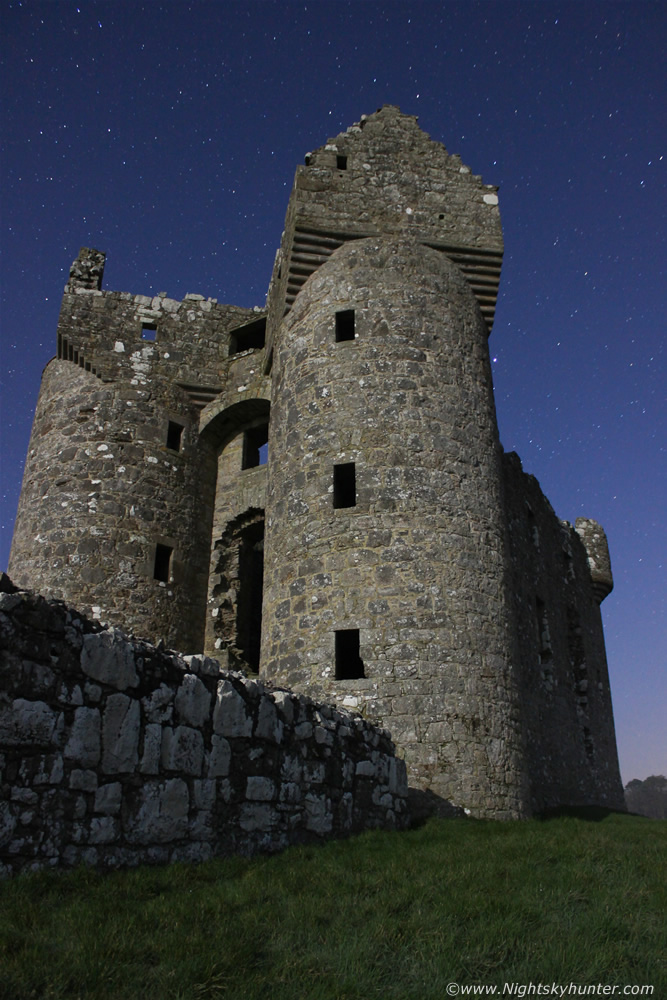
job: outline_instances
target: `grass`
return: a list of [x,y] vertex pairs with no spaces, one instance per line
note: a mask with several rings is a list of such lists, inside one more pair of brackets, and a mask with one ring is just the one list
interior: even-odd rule
[[102,874],[87,870],[29,874],[0,884],[0,996],[5,1000],[93,998],[97,1000],[204,1000],[210,998],[293,1000],[372,1000],[444,1000],[448,983],[485,984],[526,983],[654,985],[654,998],[667,998],[665,915],[667,911],[667,823],[614,814],[596,822],[575,817],[507,824],[461,820],[432,821],[406,833],[369,833],[347,841],[292,849],[274,857],[218,860],[198,866],[181,865]]

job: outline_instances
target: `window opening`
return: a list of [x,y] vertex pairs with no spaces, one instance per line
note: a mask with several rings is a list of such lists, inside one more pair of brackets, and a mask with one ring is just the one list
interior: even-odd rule
[[335,679],[356,679],[365,677],[363,662],[360,656],[360,644],[359,629],[344,629],[335,631]]
[[258,672],[260,661],[263,583],[264,547],[264,520],[248,527],[242,532],[239,553],[238,573],[239,583],[237,614],[237,642],[244,660],[252,670]]
[[230,334],[229,353],[230,356],[251,349],[262,349],[265,345],[266,317],[261,318],[235,330]]
[[349,309],[336,312],[335,317],[335,342],[352,341],[355,339],[355,309]]
[[336,158],[336,165],[338,170],[347,170],[347,155],[338,154]]
[[268,460],[268,422],[258,427],[248,429],[244,432],[243,449],[242,469],[254,468],[266,464]]
[[177,452],[181,450],[183,426],[173,421],[169,421],[168,423],[166,447]]
[[333,505],[335,509],[349,508],[356,506],[356,470],[355,463],[344,463],[346,464],[334,465],[333,486]]
[[143,340],[152,341],[156,341],[157,325],[154,323],[142,323],[142,331],[141,335]]
[[154,574],[154,579],[164,583],[169,582],[170,576],[173,548],[167,545],[157,543],[155,553]]

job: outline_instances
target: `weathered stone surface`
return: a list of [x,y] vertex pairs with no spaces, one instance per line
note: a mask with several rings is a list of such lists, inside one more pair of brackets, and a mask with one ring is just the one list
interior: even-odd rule
[[138,750],[140,707],[138,702],[123,694],[115,694],[108,697],[104,713],[102,734],[103,740],[102,771],[106,774],[113,774],[134,771],[138,761]]
[[213,715],[213,725],[216,733],[224,736],[237,738],[251,736],[253,724],[252,719],[248,714],[246,702],[229,680],[221,680],[217,686],[217,697]]
[[10,746],[18,746],[22,744],[29,746],[48,746],[52,741],[57,720],[57,713],[42,701],[29,701],[23,698],[17,698],[10,704],[0,705],[0,743]]
[[122,799],[122,786],[120,782],[113,782],[99,787],[96,791],[94,803],[94,812],[109,815],[116,815],[120,810]]
[[114,686],[120,691],[128,687],[134,687],[139,683],[135,667],[133,649],[125,640],[123,635],[113,628],[104,631],[83,636],[83,647],[81,655],[81,665],[83,672],[95,680]]
[[161,764],[166,770],[179,772],[188,775],[197,776],[201,775],[204,752],[204,744],[202,734],[193,728],[185,726],[180,726],[173,730],[167,726],[163,730],[161,756]]
[[198,677],[193,674],[186,674],[177,692],[175,700],[175,707],[183,722],[193,726],[201,726],[208,717],[211,703],[211,695]]
[[[192,293],[182,300],[101,290],[104,253],[82,247],[65,289],[58,327],[57,358],[44,371],[9,564],[18,583],[66,600],[92,617],[164,644],[160,648],[78,620],[48,599],[28,606],[16,588],[0,577],[0,639],[7,644],[7,685],[0,730],[13,754],[35,737],[40,752],[16,765],[23,781],[57,790],[73,769],[97,768],[93,716],[83,716],[72,731],[73,708],[98,709],[103,720],[103,782],[117,770],[121,783],[182,775],[187,785],[209,774],[236,824],[248,777],[267,777],[236,766],[237,755],[283,761],[303,752],[302,776],[276,783],[277,800],[301,806],[291,829],[327,829],[330,809],[308,783],[334,757],[341,791],[331,813],[358,822],[358,802],[348,785],[356,769],[366,807],[389,818],[400,772],[381,760],[385,737],[347,717],[329,715],[324,702],[360,711],[399,742],[412,786],[444,813],[463,808],[478,816],[521,817],[560,803],[623,806],[599,607],[613,583],[605,534],[595,521],[579,518],[575,530],[559,522],[535,480],[499,445],[487,338],[493,320],[503,249],[497,192],[398,109],[388,104],[311,152],[297,170],[264,311],[241,309]],[[281,819],[251,803],[247,843],[282,842]],[[252,671],[322,702],[317,712],[286,690],[269,693],[226,668]],[[211,817],[190,817],[199,832],[173,849],[185,857],[203,852]],[[112,841],[86,847],[86,823],[76,855],[111,863]],[[90,789],[64,810],[88,812]],[[127,844],[113,844],[115,860],[127,859]],[[109,823],[96,825],[96,837],[112,836]],[[172,851],[153,845],[155,859]],[[189,652],[182,660],[163,646]]]
[[[178,860],[199,860],[219,854],[283,849],[289,843],[352,832],[374,826],[402,827],[407,821],[407,785],[403,763],[394,759],[390,738],[363,720],[285,692],[275,693],[256,680],[213,668],[189,675],[185,659],[139,640],[120,639],[116,632],[109,644],[117,661],[136,664],[136,677],[123,692],[103,679],[90,684],[80,662],[91,623],[55,603],[15,589],[10,594],[19,598],[8,613],[12,628],[0,632],[0,657],[4,658],[9,644],[28,643],[37,623],[51,622],[41,646],[45,664],[33,661],[29,672],[17,660],[6,660],[5,678],[15,698],[4,697],[0,744],[0,761],[7,798],[0,808],[0,874],[44,865],[85,863],[107,867]],[[46,686],[53,704],[30,697],[36,669],[47,665],[53,676]],[[356,768],[365,783],[379,793],[374,797],[361,787]],[[119,642],[126,642],[131,651],[123,653]],[[391,763],[397,766],[392,784]]]
[[101,724],[100,713],[97,708],[80,707],[75,711],[74,720],[64,752],[65,759],[86,768],[94,767],[99,763],[101,751]]
[[124,819],[126,839],[131,843],[150,844],[155,843],[160,844],[179,839],[186,836],[189,805],[189,797],[187,785],[182,779],[172,778],[160,783],[155,782],[145,786],[138,795],[136,809]]

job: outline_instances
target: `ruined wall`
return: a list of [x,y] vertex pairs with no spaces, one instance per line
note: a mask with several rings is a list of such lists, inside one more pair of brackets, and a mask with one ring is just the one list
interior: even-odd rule
[[[263,314],[255,310],[222,304],[198,294],[190,294],[182,301],[173,300],[162,294],[153,297],[122,292],[101,290],[104,255],[97,251],[83,247],[73,264],[69,281],[65,288],[58,324],[58,357],[94,371],[105,380],[126,379],[132,384],[141,384],[159,375],[185,387],[198,403],[206,403],[225,388],[231,332]],[[97,264],[93,277],[89,277],[92,262]]]
[[219,669],[219,663],[202,656],[182,657],[92,623],[60,603],[17,590],[3,576],[0,580],[0,875],[35,867],[84,863],[105,867],[204,859],[220,854],[276,850],[293,843],[349,834],[370,827],[401,827],[407,820],[405,769],[387,735],[357,716]]
[[[563,804],[577,805],[594,804],[624,810],[623,795],[617,756],[611,699],[599,602],[612,588],[605,534],[595,522],[584,522],[594,540],[597,561],[593,568],[598,584],[593,581],[589,556],[577,529],[558,519],[535,478],[524,473],[516,453],[504,456],[505,483],[522,682],[521,713],[527,772],[530,776],[532,809],[539,812]],[[604,575],[606,586],[598,579]]]
[[[275,352],[270,450],[281,459],[270,464],[267,506],[262,671],[266,677],[340,704],[364,705],[364,712],[391,730],[406,756],[410,782],[480,816],[517,817],[526,809],[515,681],[512,674],[514,622],[506,587],[507,558],[500,464],[486,329],[474,297],[455,266],[444,255],[408,240],[367,239],[345,244],[309,278],[283,324]],[[354,478],[346,502],[337,503],[337,470],[354,465]],[[337,340],[337,322],[353,310],[354,331]],[[340,644],[356,640],[343,632],[356,633],[357,651],[348,655]]]
[[[96,617],[187,652],[204,650],[212,547],[224,533],[227,523],[250,506],[264,505],[260,488],[249,498],[245,482],[227,477],[228,467],[219,457],[234,435],[268,417],[268,401],[258,415],[253,409],[255,398],[269,387],[262,380],[263,314],[190,294],[181,304],[162,295],[152,298],[100,290],[105,254],[84,247],[73,264],[63,300],[58,331],[58,357],[45,369],[36,411],[8,569],[20,584],[71,602]],[[204,423],[207,432],[200,435],[202,408],[217,403],[216,419],[228,428],[213,432],[210,412]]]

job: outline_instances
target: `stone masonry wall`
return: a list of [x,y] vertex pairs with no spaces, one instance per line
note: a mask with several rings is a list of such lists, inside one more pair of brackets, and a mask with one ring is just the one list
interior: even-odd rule
[[[603,561],[600,551],[605,532],[596,524],[597,532],[589,531],[596,543],[597,566],[590,568],[591,557],[578,532],[569,523],[558,519],[535,478],[523,472],[517,454],[504,455],[505,485],[521,678],[521,717],[527,773],[530,777],[532,811],[540,812],[561,805],[598,805],[623,810],[624,802],[617,756],[610,688],[599,603],[603,595],[593,575]],[[607,552],[607,591],[612,588]]]
[[352,833],[368,827],[402,827],[407,821],[405,766],[396,757],[388,734],[356,716],[221,669],[218,662],[203,656],[183,657],[89,621],[60,603],[16,589],[4,575],[0,580],[0,875],[30,868],[84,863],[104,867],[203,859],[216,855],[281,849],[289,844]]
[[[476,817],[523,817],[527,810],[513,648],[514,622],[506,578],[507,555],[500,462],[486,330],[472,291],[446,256],[409,240],[366,239],[343,245],[309,278],[283,324],[274,357],[274,386],[269,448],[282,460],[270,462],[266,517],[262,675],[315,697],[352,707],[363,704],[368,716],[390,730],[405,754],[411,784],[439,797],[444,808],[468,808]],[[340,504],[336,494],[336,468],[354,469],[354,485]],[[354,311],[354,337],[336,340],[337,315]],[[356,662],[346,662],[345,641],[357,641]]]
[[101,272],[95,285],[81,277],[81,271],[89,261],[105,257],[100,252],[83,247],[72,266],[70,280],[65,288],[58,324],[58,357],[75,361],[83,367],[89,365],[105,380],[121,378],[136,379],[139,384],[157,374],[187,386],[207,388],[213,393],[224,388],[231,331],[261,316],[256,310],[223,304],[199,294],[188,294],[183,301],[172,300],[163,294],[154,297],[123,292],[101,290]]
[[[155,642],[162,638],[169,646],[190,652],[202,651],[217,454],[213,446],[198,440],[198,412],[178,386],[157,377],[137,386],[124,381],[107,383],[67,361],[53,359],[44,371],[25,470],[8,571],[17,584],[66,601],[96,618],[118,624]],[[167,579],[156,579],[155,563],[158,544],[173,550]],[[168,421],[175,421],[183,428],[178,448],[169,445]]]

